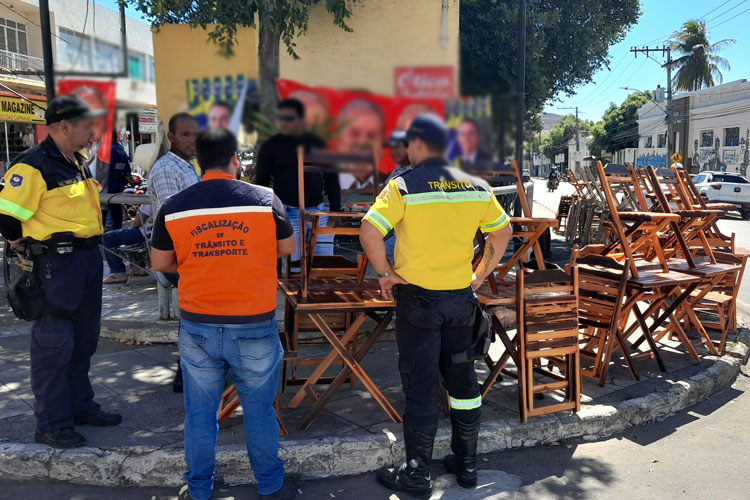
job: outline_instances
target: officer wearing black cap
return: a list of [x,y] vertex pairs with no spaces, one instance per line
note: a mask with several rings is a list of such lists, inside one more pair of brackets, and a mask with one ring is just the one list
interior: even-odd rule
[[93,400],[94,394],[89,378],[90,359],[96,350],[100,331],[102,295],[102,258],[98,247],[102,232],[102,217],[99,201],[99,186],[84,163],[84,156],[78,152],[93,140],[93,119],[105,111],[94,111],[76,95],[64,95],[50,101],[45,114],[49,136],[40,144],[31,148],[15,159],[5,176],[5,187],[0,193],[0,231],[16,250],[23,253],[27,266],[31,269],[44,297],[44,308],[34,323],[31,334],[31,384],[35,399],[36,441],[60,448],[83,446],[86,439],[74,430],[74,425],[108,426],[120,423],[121,415],[104,412]]
[[[429,467],[438,420],[438,382],[441,374],[449,395],[452,430],[451,453],[444,462],[449,473],[456,474],[459,485],[469,488],[476,486],[476,453],[481,411],[481,397],[471,354],[476,343],[475,323],[480,311],[474,291],[495,268],[503,254],[511,235],[509,220],[486,182],[449,166],[443,154],[446,143],[446,131],[443,121],[436,115],[424,114],[414,119],[407,132],[408,156],[414,169],[389,181],[363,220],[360,236],[361,243],[378,276],[382,293],[385,299],[397,298],[396,336],[399,352],[398,366],[406,399],[403,423],[406,460],[400,467],[381,469],[377,475],[378,481],[387,487],[420,498],[428,498],[431,494]],[[483,256],[476,271],[472,272],[473,242],[478,228],[488,235]],[[386,257],[382,236],[392,229],[396,235],[395,263],[392,269]]]

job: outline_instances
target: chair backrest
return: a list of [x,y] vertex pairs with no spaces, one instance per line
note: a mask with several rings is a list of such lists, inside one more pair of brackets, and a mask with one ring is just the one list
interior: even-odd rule
[[519,314],[518,331],[522,354],[527,359],[568,354],[578,349],[578,295],[576,275],[577,271],[574,267],[570,274],[559,270],[539,270],[526,275],[522,272],[517,273],[516,281],[517,291],[516,300]]
[[[307,215],[304,190],[304,181],[305,173],[331,173],[338,174],[340,165],[367,164],[372,166],[374,174],[374,184],[377,185],[377,159],[375,153],[342,153],[326,150],[322,150],[306,155],[303,147],[299,146],[297,150],[298,167],[297,171],[298,181],[299,220],[300,230],[299,242],[300,256],[300,292],[303,297],[307,297],[309,280],[313,261],[314,246],[318,235],[322,234],[358,236],[360,227],[341,227],[319,228],[318,221],[321,216],[334,217],[353,217],[351,213],[316,212]],[[364,277],[368,259],[364,258],[357,260],[356,278],[361,281]],[[306,227],[311,219],[313,223],[313,231],[309,242]],[[353,274],[341,267],[343,276]],[[373,186],[373,200],[376,193]],[[312,246],[307,248],[311,242]]]
[[573,267],[578,267],[578,319],[581,327],[588,327],[601,328],[613,333],[620,323],[628,319],[621,317],[622,308],[626,298],[626,293],[630,264],[628,259],[621,263],[609,257],[594,255],[589,255],[576,258]]

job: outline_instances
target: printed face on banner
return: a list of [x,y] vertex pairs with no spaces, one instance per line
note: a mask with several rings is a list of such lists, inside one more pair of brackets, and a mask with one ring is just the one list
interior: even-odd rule
[[257,99],[257,81],[249,80],[243,74],[233,75],[197,78],[187,79],[186,84],[188,101],[187,112],[195,117],[201,130],[210,127],[228,129],[237,135],[240,129],[242,113],[246,99]]
[[79,96],[94,110],[107,110],[106,115],[92,119],[94,132],[93,139],[87,148],[83,151],[87,158],[87,165],[95,177],[102,185],[106,186],[108,175],[108,166],[110,161],[112,130],[114,120],[116,93],[116,82],[108,81],[80,80],[67,79],[59,82],[59,94],[75,94]]

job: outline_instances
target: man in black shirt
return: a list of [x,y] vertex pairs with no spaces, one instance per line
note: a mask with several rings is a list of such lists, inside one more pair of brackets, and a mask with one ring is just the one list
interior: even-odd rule
[[[280,132],[263,143],[258,154],[256,173],[256,184],[273,188],[275,193],[284,205],[295,232],[297,247],[291,261],[296,262],[300,260],[299,249],[299,208],[297,162],[297,148],[302,144],[306,153],[326,148],[325,142],[304,130],[305,108],[301,101],[294,99],[284,99],[278,105],[277,119]],[[323,201],[325,192],[328,197],[331,212],[341,211],[341,200],[338,174],[305,173],[304,181],[305,187],[304,191],[306,211],[326,211]],[[320,255],[333,255],[333,235],[319,235],[314,253]],[[327,226],[328,217],[320,217],[320,226]]]

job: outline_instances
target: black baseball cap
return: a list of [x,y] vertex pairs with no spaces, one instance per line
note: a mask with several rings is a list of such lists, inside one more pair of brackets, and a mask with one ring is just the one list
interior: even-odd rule
[[392,131],[384,145],[386,147],[405,145],[407,144],[406,135],[406,131],[397,129]]
[[46,124],[48,125],[62,121],[82,117],[96,117],[105,115],[107,111],[105,109],[95,110],[90,107],[85,101],[78,96],[73,94],[67,94],[56,97],[49,102],[45,114]]
[[447,137],[447,133],[445,124],[439,116],[433,113],[424,113],[415,117],[406,132],[406,138],[408,142],[414,139],[420,139],[426,143],[431,144],[445,144]]

